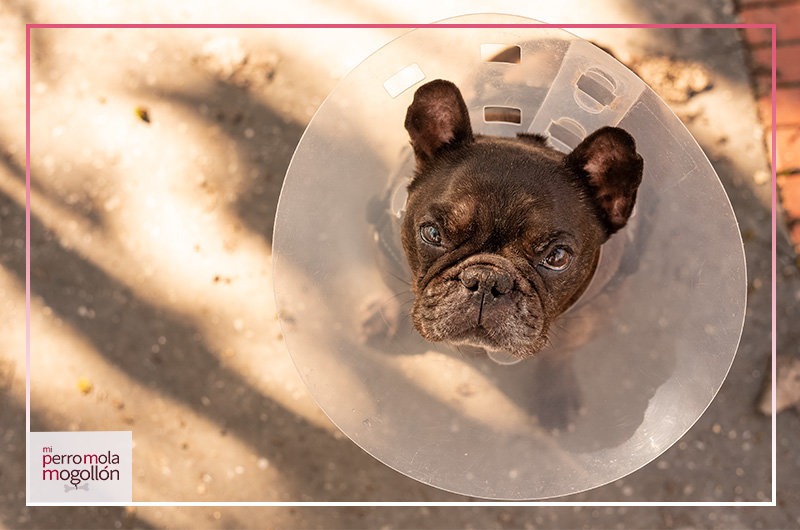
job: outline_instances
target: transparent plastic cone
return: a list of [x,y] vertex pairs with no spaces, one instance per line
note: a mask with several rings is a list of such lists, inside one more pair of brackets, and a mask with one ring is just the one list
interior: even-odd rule
[[[579,492],[617,480],[649,463],[676,442],[699,418],[719,390],[735,356],[745,315],[746,277],[743,245],[733,211],[719,179],[697,143],[668,107],[634,74],[602,50],[560,29],[507,27],[483,29],[425,28],[412,31],[374,53],[342,80],[320,108],[302,138],[286,176],[278,210],[273,241],[275,294],[285,342],[301,377],[320,407],[350,439],[383,463],[426,484],[465,495],[493,499],[524,500],[548,498]],[[455,82],[464,94],[476,133],[508,136],[524,131],[545,134],[554,148],[567,152],[584,136],[604,125],[622,126],[635,138],[646,167],[633,219],[606,244],[593,283],[579,301],[558,320],[549,351],[520,362],[501,352],[486,352],[426,342],[409,324],[409,275],[397,233],[404,211],[405,186],[414,168],[403,120],[416,88],[437,77]],[[530,24],[536,21],[507,15],[470,15],[445,22],[484,24]],[[365,340],[365,318],[371,308],[378,318],[377,327],[386,326],[386,340]],[[484,108],[494,106],[518,109],[517,118],[486,122]],[[569,380],[551,380],[552,361],[570,358]],[[388,308],[394,299],[401,310],[396,330]]]

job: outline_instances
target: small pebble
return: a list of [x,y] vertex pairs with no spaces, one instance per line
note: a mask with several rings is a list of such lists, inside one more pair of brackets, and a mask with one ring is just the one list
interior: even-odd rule
[[93,388],[93,385],[87,378],[83,377],[78,380],[77,387],[80,392],[84,394],[87,394],[91,392]]

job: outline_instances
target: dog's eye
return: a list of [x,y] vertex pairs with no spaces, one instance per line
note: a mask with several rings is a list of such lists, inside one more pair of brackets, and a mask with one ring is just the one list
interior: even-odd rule
[[425,243],[436,246],[441,246],[442,242],[442,237],[440,232],[435,226],[431,225],[424,225],[420,227],[419,233],[421,238]]
[[561,247],[557,247],[540,263],[546,268],[558,272],[566,270],[570,265],[572,256],[567,250]]

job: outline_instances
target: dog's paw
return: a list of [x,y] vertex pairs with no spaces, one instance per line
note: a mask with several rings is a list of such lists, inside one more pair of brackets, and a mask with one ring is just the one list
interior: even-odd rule
[[360,309],[360,318],[359,339],[362,344],[377,346],[387,344],[397,335],[400,321],[400,307],[395,297],[387,292],[375,295],[367,300]]

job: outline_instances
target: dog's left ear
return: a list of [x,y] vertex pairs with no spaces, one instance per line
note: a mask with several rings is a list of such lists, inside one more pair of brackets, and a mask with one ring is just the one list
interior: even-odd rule
[[415,93],[412,104],[408,108],[405,120],[405,127],[409,134],[419,170],[433,160],[438,151],[444,148],[468,143],[474,140],[467,107],[459,90],[452,82],[441,80],[434,80],[420,87]]
[[643,168],[643,160],[636,150],[635,142],[631,135],[622,129],[614,127],[603,127],[585,138],[563,161],[569,169],[586,179],[599,207],[610,236],[626,224],[632,212],[638,188],[642,180]]

